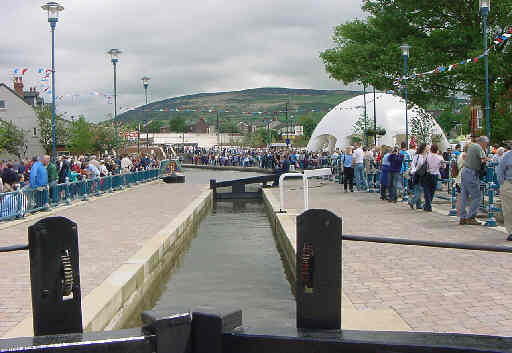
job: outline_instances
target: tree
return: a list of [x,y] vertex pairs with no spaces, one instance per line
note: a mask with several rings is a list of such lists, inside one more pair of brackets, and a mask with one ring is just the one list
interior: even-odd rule
[[20,159],[22,156],[24,151],[25,143],[24,135],[23,131],[17,128],[13,123],[0,120],[0,151],[4,151],[10,154],[16,155]]
[[113,127],[95,125],[97,126],[90,126],[91,132],[93,136],[93,149],[96,151],[110,151],[114,148],[115,140],[115,133]]
[[[409,72],[423,73],[444,65],[459,63],[463,60],[479,56],[483,52],[479,2],[475,0],[446,1],[440,0],[365,0],[362,9],[368,13],[367,19],[348,22],[337,27],[334,36],[335,47],[324,51],[321,55],[330,76],[347,84],[359,81],[373,85],[380,90],[394,89],[393,79],[402,75],[403,66],[399,46],[405,42],[412,46],[409,62]],[[459,66],[453,70],[409,80],[409,101],[423,108],[430,102],[445,102],[451,100],[453,96],[467,95],[482,103],[484,96],[484,66],[481,62]],[[498,46],[489,53],[489,76],[492,112],[497,108],[496,104],[499,98],[512,88],[512,71],[508,69],[512,56],[512,52],[504,46]],[[494,0],[489,18],[489,44],[496,35],[502,34],[512,22],[512,0]],[[495,123],[500,118],[498,114],[492,114],[491,126],[495,127],[492,138],[496,139],[500,133],[498,129],[500,125]]]
[[89,124],[83,116],[79,116],[79,120],[73,123],[72,132],[69,145],[69,148],[72,153],[77,155],[82,154],[93,152],[93,135]]
[[415,139],[416,143],[423,143],[428,144],[432,143],[433,131],[435,121],[431,115],[420,109],[415,110],[416,114],[410,118],[411,136]]
[[187,131],[187,127],[186,122],[184,118],[180,116],[175,117],[169,121],[169,127],[172,132],[181,133],[183,133]]
[[223,121],[220,125],[219,129],[220,133],[239,133],[240,131],[239,127],[237,123],[231,120],[226,120],[228,121]]
[[[40,143],[41,143],[47,154],[51,154],[53,140],[52,137],[51,108],[50,106],[46,105],[41,108],[37,108],[36,110],[39,128]],[[56,145],[68,145],[71,132],[70,123],[62,118],[58,115],[56,115],[55,119]]]
[[359,117],[353,125],[353,133],[362,137],[366,135],[367,130],[371,128],[374,128],[374,121],[367,115],[363,113]]
[[164,122],[160,120],[154,120],[149,124],[144,127],[145,128],[140,130],[142,131],[152,133],[159,133],[161,128],[162,127],[164,126]]
[[316,120],[309,116],[302,116],[298,118],[298,124],[302,126],[303,126],[303,133],[306,139],[308,140],[312,137],[313,132],[317,125],[319,121]]

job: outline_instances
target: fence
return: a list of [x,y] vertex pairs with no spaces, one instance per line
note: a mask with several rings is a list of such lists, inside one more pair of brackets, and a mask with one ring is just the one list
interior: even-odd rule
[[86,201],[90,196],[97,196],[119,190],[150,181],[155,180],[166,173],[166,167],[170,161],[162,161],[163,168],[138,171],[131,173],[120,174],[91,179],[86,179],[79,181],[52,185],[35,189],[24,188],[14,192],[0,193],[0,221],[22,218],[27,214],[56,207],[63,205],[68,205],[73,201],[78,200],[82,200]]

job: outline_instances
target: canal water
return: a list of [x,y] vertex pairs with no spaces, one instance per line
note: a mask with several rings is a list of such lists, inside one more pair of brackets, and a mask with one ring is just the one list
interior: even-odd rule
[[[215,202],[212,209],[199,225],[196,233],[174,268],[162,282],[157,290],[151,304],[154,310],[166,311],[170,308],[193,309],[200,306],[224,308],[242,309],[244,327],[295,327],[295,299],[285,272],[283,263],[275,241],[271,225],[262,201],[254,200],[231,200]],[[212,177],[220,181],[259,175],[252,173],[225,171],[210,171],[193,169],[186,171],[186,182],[193,184],[207,184]]]

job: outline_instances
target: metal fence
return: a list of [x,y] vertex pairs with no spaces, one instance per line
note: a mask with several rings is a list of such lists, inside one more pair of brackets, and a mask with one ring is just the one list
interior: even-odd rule
[[[119,174],[97,178],[51,185],[35,189],[23,188],[17,191],[4,193],[0,193],[0,221],[10,220],[18,218],[22,218],[27,214],[56,207],[63,205],[69,205],[72,201],[79,200],[86,200],[91,196],[97,196],[119,190],[150,181],[155,180],[166,173],[165,166],[164,168],[144,170],[131,173]],[[168,161],[162,161],[162,164],[168,165]]]

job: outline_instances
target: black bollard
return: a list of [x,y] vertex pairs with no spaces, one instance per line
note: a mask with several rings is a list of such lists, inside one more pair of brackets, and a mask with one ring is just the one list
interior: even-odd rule
[[78,238],[77,227],[75,223],[63,217],[49,217],[41,220],[29,227],[28,231],[33,318],[34,333],[36,336],[83,332],[82,324],[81,295],[79,268]]
[[326,210],[310,209],[297,216],[296,289],[297,321],[297,329],[341,329],[341,295],[342,274],[341,269],[342,219],[331,212]]

